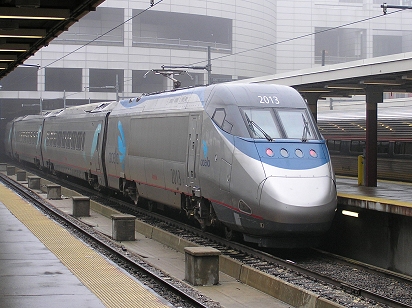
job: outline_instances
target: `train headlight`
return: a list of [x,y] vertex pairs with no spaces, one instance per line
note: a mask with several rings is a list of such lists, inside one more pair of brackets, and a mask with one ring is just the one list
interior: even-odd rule
[[280,150],[280,152],[281,156],[285,158],[289,157],[289,154],[287,150],[283,148]]
[[274,153],[272,149],[268,148],[266,149],[266,153],[269,157],[273,157],[274,155]]
[[309,152],[310,156],[314,158],[316,158],[318,155],[315,150],[311,149]]
[[303,151],[300,149],[296,149],[295,151],[295,155],[300,158],[302,158],[304,155]]

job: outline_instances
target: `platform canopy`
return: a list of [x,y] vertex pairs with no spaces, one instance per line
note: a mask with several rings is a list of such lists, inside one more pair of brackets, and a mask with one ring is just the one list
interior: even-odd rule
[[105,0],[0,0],[0,79],[4,77],[31,56],[44,46],[47,46],[52,40],[58,36],[90,11],[95,11],[97,6],[101,4]]
[[283,84],[294,87],[306,98],[309,106],[316,119],[317,117],[317,100],[329,97],[350,97],[354,95],[365,95],[366,123],[366,139],[365,160],[366,174],[365,186],[377,186],[377,112],[378,104],[383,102],[383,92],[396,92],[407,93],[412,92],[412,52],[392,55],[312,68],[284,73],[243,80],[239,82]]

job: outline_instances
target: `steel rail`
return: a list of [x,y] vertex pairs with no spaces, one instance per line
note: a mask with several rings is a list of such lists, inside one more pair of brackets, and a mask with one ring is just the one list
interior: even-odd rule
[[86,224],[66,214],[52,205],[29,189],[17,182],[1,173],[0,174],[0,182],[12,189],[23,198],[46,213],[55,220],[61,223],[67,224],[96,244],[101,247],[116,258],[129,266],[141,272],[150,277],[158,284],[166,288],[186,302],[194,307],[205,308],[209,307],[209,306],[187,293],[180,288],[175,286],[170,280],[167,275],[160,275],[151,270],[152,266],[146,263],[141,259],[123,250],[121,246],[109,238],[102,235]]

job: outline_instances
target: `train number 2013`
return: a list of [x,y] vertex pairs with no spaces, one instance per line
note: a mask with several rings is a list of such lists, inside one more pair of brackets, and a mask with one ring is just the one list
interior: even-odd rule
[[180,170],[171,169],[172,175],[172,184],[179,185],[183,184],[182,183],[181,179]]
[[258,95],[258,97],[260,100],[260,104],[281,104],[276,96],[264,96]]

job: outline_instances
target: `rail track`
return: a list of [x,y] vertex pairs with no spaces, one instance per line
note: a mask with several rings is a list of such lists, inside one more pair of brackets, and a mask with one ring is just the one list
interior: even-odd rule
[[[222,254],[251,267],[301,288],[307,290],[336,303],[344,307],[412,307],[412,281],[411,277],[384,270],[317,250],[285,251],[276,250],[265,251],[236,242],[226,240],[221,236],[207,232],[203,232],[199,229],[170,217],[153,212],[153,203],[149,206],[151,210],[123,201],[105,196],[95,191],[68,181],[52,177],[53,182],[66,186],[96,201],[113,207],[122,212],[134,215],[139,219],[149,224],[165,230],[175,235],[200,245],[210,246],[220,250]],[[123,261],[128,264],[130,260]],[[41,176],[46,177],[42,172]],[[115,248],[117,252],[119,247]]]
[[132,275],[155,291],[167,300],[177,307],[198,308],[219,308],[220,304],[214,302],[187,285],[181,282],[151,266],[139,258],[125,251],[123,247],[104,235],[96,231],[79,220],[59,210],[45,200],[29,189],[1,173],[0,174],[0,181],[5,185],[13,190],[30,203],[34,205],[54,220],[62,225],[82,240],[127,271]]

